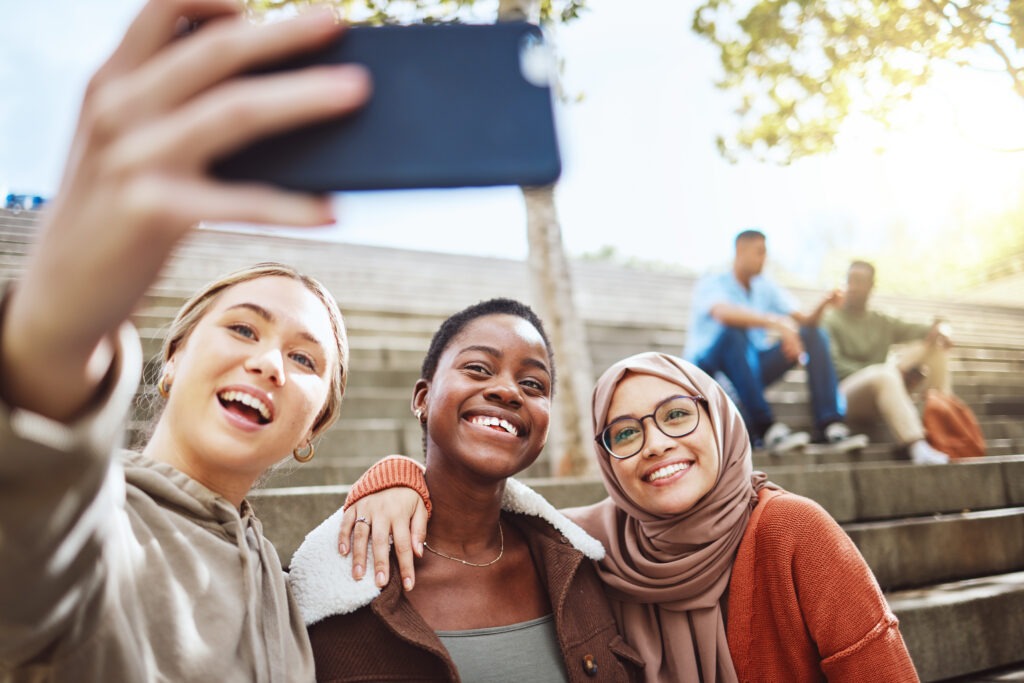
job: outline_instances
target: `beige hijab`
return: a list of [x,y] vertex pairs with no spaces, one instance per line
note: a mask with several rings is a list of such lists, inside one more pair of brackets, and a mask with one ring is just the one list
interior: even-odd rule
[[737,679],[726,639],[724,607],[733,562],[756,498],[756,491],[766,485],[765,474],[752,471],[750,440],[738,409],[714,380],[691,363],[665,354],[643,353],[625,359],[611,366],[599,379],[593,393],[593,422],[595,434],[604,427],[613,392],[626,373],[649,374],[678,385],[685,393],[705,396],[720,457],[720,473],[714,486],[690,511],[666,517],[651,514],[638,507],[623,490],[613,472],[607,454],[595,443],[603,478],[611,499],[587,508],[572,516],[590,533],[603,542],[608,552],[598,569],[612,599],[625,637],[644,656],[646,681],[694,681],[734,683]]

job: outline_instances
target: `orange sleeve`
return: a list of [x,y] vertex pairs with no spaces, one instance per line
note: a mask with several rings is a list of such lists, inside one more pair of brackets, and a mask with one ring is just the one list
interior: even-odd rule
[[919,679],[898,628],[898,620],[890,609],[873,574],[854,543],[829,514],[815,502],[798,496],[785,496],[777,499],[769,511],[782,514],[766,514],[763,524],[771,518],[788,526],[793,537],[792,571],[797,600],[805,623],[821,657],[820,666],[830,682],[875,680],[916,683]]
[[399,455],[393,455],[385,458],[371,466],[351,487],[344,504],[345,510],[365,496],[393,487],[404,487],[414,489],[422,498],[429,518],[432,508],[422,465],[413,459]]

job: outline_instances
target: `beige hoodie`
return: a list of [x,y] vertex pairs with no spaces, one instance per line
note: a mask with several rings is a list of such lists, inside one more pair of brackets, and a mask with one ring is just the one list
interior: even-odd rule
[[246,502],[241,510],[172,467],[133,454],[113,458],[141,368],[141,351],[133,328],[122,329],[120,360],[111,394],[96,412],[69,426],[0,404],[0,681],[135,681],[283,682],[314,680],[312,655],[304,624],[286,585],[279,559]]

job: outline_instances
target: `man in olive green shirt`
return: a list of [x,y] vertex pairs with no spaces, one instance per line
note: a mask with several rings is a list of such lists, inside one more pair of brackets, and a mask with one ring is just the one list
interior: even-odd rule
[[[924,428],[907,386],[908,378],[922,375],[928,386],[949,393],[951,389],[946,350],[952,345],[947,325],[939,320],[930,325],[912,323],[869,309],[867,303],[874,285],[874,266],[864,261],[854,261],[848,269],[846,294],[841,307],[828,312],[822,324],[831,337],[831,350],[834,366],[840,379],[839,390],[847,400],[847,417],[853,421],[882,417],[901,445],[906,447],[913,461],[919,464],[945,464],[950,456],[931,447],[926,440]],[[887,361],[891,345],[914,342],[895,363]]]

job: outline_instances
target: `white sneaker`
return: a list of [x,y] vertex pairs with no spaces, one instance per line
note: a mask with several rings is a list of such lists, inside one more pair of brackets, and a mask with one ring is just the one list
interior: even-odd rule
[[786,425],[780,422],[774,422],[766,432],[763,439],[765,448],[773,455],[783,455],[799,448],[806,446],[812,440],[807,432],[794,432]]
[[950,456],[934,448],[923,438],[909,445],[908,450],[912,460],[915,464],[926,465],[938,465],[950,463]]
[[843,453],[855,450],[860,450],[866,447],[869,443],[869,437],[864,434],[851,434],[847,424],[840,422],[836,422],[827,426],[824,431],[824,435],[826,442],[825,449],[831,453]]

